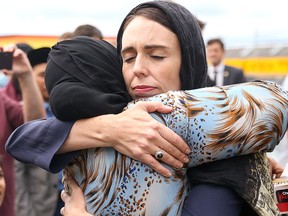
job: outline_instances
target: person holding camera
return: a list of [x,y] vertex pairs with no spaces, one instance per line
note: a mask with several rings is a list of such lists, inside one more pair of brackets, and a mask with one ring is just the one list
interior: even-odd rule
[[[2,167],[6,184],[6,191],[3,202],[0,208],[0,215],[4,215],[15,216],[14,204],[15,200],[14,173],[14,160],[5,150],[5,143],[11,133],[19,126],[25,122],[35,119],[45,117],[45,111],[43,105],[43,99],[33,75],[33,70],[25,53],[14,45],[8,45],[0,49],[1,49],[0,61],[2,66],[0,70],[7,75],[17,78],[19,82],[22,93],[22,103],[13,100],[0,90],[0,126],[1,124],[0,133],[0,154],[3,155]],[[7,58],[2,56],[8,56]]]

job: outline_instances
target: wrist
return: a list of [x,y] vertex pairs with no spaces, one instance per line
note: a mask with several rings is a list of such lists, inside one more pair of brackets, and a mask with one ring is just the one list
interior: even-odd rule
[[[92,140],[98,140],[100,147],[114,147],[115,141],[115,134],[112,132],[114,131],[113,129],[115,126],[115,115],[113,114],[107,114],[105,115],[104,115],[89,119],[87,120],[90,121],[91,119],[91,125],[93,129],[93,133],[90,133],[92,137]],[[88,126],[90,125],[88,122]]]
[[24,83],[29,82],[34,79],[33,74],[32,68],[31,70],[29,69],[27,69],[24,73],[24,71],[20,73],[18,73],[14,76],[18,79],[19,82],[23,82]]

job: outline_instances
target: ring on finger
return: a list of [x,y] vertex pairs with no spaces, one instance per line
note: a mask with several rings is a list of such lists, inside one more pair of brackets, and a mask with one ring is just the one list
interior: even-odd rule
[[165,153],[161,150],[157,150],[154,155],[157,160],[161,159],[162,157],[163,159],[164,154]]

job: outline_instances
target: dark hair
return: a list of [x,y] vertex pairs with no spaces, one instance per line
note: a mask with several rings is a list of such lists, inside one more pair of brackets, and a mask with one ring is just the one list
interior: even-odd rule
[[73,32],[64,32],[64,33],[60,35],[59,39],[62,40],[70,39],[73,38]]
[[29,44],[25,43],[18,43],[16,44],[17,48],[18,48],[25,52],[26,54],[33,50],[33,49]]
[[96,27],[92,25],[86,24],[85,25],[81,25],[77,27],[73,33],[73,37],[80,36],[86,36],[94,38],[97,38],[101,40],[103,39],[103,36],[100,30]]
[[200,20],[197,18],[196,18],[198,22],[200,29],[203,31],[206,25],[206,23],[201,20]]
[[206,86],[207,66],[205,46],[197,19],[185,8],[177,3],[165,1],[150,1],[152,2],[141,3],[130,11],[123,21],[118,32],[117,39],[117,49],[119,54],[121,53],[122,45],[122,37],[126,28],[133,19],[137,16],[143,16],[164,26],[177,35],[178,39],[180,43],[182,59],[180,72],[181,88],[182,90],[193,89]]
[[210,45],[217,43],[219,44],[222,50],[225,50],[225,48],[224,44],[220,38],[215,38],[208,40],[207,45],[207,46]]

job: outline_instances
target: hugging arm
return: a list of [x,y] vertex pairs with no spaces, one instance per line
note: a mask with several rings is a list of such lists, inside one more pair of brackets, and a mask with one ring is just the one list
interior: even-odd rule
[[6,143],[6,151],[10,154],[16,159],[22,162],[27,163],[31,163],[41,167],[53,173],[57,173],[79,153],[77,152],[71,152],[66,154],[58,155],[56,153],[65,141],[74,122],[63,122],[55,118],[50,118],[46,120],[43,119],[31,121],[22,125],[15,130],[10,136]]
[[287,129],[288,113],[288,93],[275,83],[269,82],[256,81],[247,83],[228,86],[206,88],[187,91],[170,92],[143,100],[163,101],[162,102],[173,107],[173,111],[167,115],[161,115],[159,114],[154,117],[161,121],[184,139],[189,144],[191,149],[190,160],[190,166],[196,166],[201,164],[231,157],[264,151],[272,151],[283,137]]
[[[191,150],[189,168],[201,164],[236,156],[265,151],[271,151],[282,137],[287,128],[288,111],[287,102],[287,93],[283,91],[274,84],[262,82],[249,83],[223,87],[216,87],[186,91],[170,92],[143,100],[161,101],[173,107],[173,112],[166,114],[152,114],[157,120],[175,131],[189,143]],[[151,176],[148,167],[138,161],[134,161],[108,148],[100,148],[86,151],[64,170],[71,174],[84,191],[88,210],[96,215],[100,212],[110,212],[112,208],[130,211],[118,201],[118,196],[126,200],[131,195],[136,200],[141,199],[141,194],[138,190],[150,190],[145,187],[150,187],[151,191],[147,196],[146,211],[155,211],[148,204],[152,198],[159,195],[153,190],[165,191],[167,187],[171,191],[178,192],[185,188],[185,178],[180,178],[185,176],[185,169],[180,169],[184,172],[167,167],[173,174],[171,178],[166,179],[165,183],[161,181],[163,177],[153,172]],[[105,190],[105,183],[101,183],[104,176],[114,176],[110,190]],[[180,207],[181,200],[177,205],[173,197],[169,200],[163,198],[164,202],[158,207],[164,209],[172,203]],[[103,199],[98,194],[110,194],[105,197],[112,205],[102,205],[97,201]],[[136,102],[129,104],[129,111],[140,104]],[[135,187],[134,176],[137,176],[137,184],[140,188]],[[152,183],[147,185],[146,179],[150,179]],[[82,191],[78,191],[76,195],[80,195]],[[109,191],[115,191],[115,193],[109,193]],[[261,131],[260,136],[257,131]],[[186,197],[183,193],[181,197]],[[155,188],[151,189],[153,184]],[[72,191],[72,200],[74,196]]]

